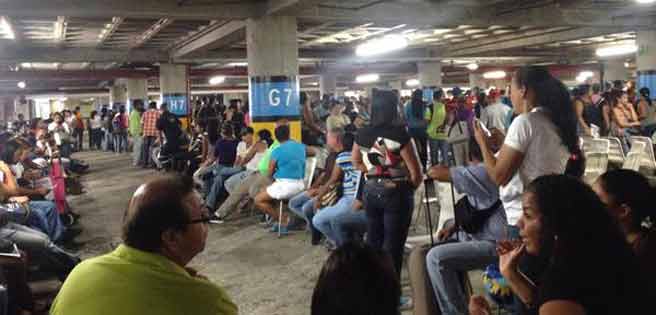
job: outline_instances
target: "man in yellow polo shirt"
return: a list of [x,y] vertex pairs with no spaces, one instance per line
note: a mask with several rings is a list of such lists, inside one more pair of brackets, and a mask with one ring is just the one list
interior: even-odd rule
[[199,194],[193,190],[192,178],[168,176],[155,179],[139,187],[132,198],[125,216],[122,231],[123,244],[111,253],[84,261],[75,268],[65,282],[50,310],[52,315],[93,315],[111,314],[132,315],[153,314],[164,315],[183,314],[206,315],[236,315],[239,311],[223,289],[185,266],[199,253],[203,251],[208,229],[206,224],[209,220]]

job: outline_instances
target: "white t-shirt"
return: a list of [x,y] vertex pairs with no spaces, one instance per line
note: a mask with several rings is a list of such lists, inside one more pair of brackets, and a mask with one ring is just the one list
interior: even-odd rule
[[515,225],[521,215],[521,206],[517,214],[517,202],[521,205],[521,193],[524,187],[528,186],[534,179],[543,175],[554,174],[563,174],[570,154],[563,144],[555,126],[544,111],[539,107],[534,109],[529,113],[519,115],[512,123],[508,130],[504,144],[525,155],[517,173],[519,180],[511,181],[499,191],[505,208],[508,202],[511,209],[506,208],[507,219],[510,225]]
[[484,108],[481,114],[481,121],[490,129],[495,128],[505,133],[505,123],[508,116],[508,112],[512,110],[511,108],[501,103],[495,103]]
[[246,165],[246,169],[250,171],[258,171],[258,165],[260,161],[264,155],[264,152],[256,152],[253,157]]
[[237,149],[236,151],[238,156],[242,158],[245,158],[248,152],[248,146],[245,141],[240,141],[238,144]]

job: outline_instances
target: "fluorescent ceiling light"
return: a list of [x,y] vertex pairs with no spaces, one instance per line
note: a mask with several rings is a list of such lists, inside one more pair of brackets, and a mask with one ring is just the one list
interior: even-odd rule
[[317,82],[310,82],[309,85],[313,86],[317,86],[320,84]]
[[26,83],[23,81],[21,81],[17,83],[18,88],[23,89],[27,88],[26,87]]
[[642,4],[651,4],[656,2],[656,0],[636,0],[637,3]]
[[577,82],[582,83],[586,82],[588,79],[593,77],[594,75],[595,74],[591,71],[583,71],[579,73],[579,74],[576,78]]
[[2,17],[0,20],[0,32],[5,33],[8,39],[15,39],[15,34],[11,25],[10,25],[5,17]]
[[373,39],[357,46],[356,51],[356,55],[362,57],[376,55],[398,50],[400,50],[408,46],[408,41],[404,36],[398,35],[388,35],[381,38]]
[[410,87],[414,87],[419,85],[420,83],[421,82],[417,79],[410,79],[406,81],[406,86]]
[[624,64],[625,68],[629,68],[630,67],[630,63],[629,62],[625,62]]
[[355,91],[345,91],[344,96],[347,97],[357,97],[359,96],[359,92]]
[[215,76],[211,78],[210,77],[209,84],[212,85],[217,85],[223,83],[225,81],[225,77],[223,76]]
[[226,64],[226,66],[235,67],[243,67],[248,66],[248,63],[246,62],[233,62]]
[[504,71],[491,71],[483,74],[483,78],[488,79],[502,79],[506,77],[506,72]]
[[611,46],[604,47],[596,49],[596,55],[600,57],[605,57],[622,55],[631,54],[637,52],[638,47],[633,42],[628,44],[622,44]]
[[479,67],[480,66],[476,63],[468,63],[470,64],[466,64],[468,65],[466,66],[468,70],[473,71],[477,70]]
[[376,82],[379,80],[380,76],[377,74],[366,74],[364,75],[360,75],[356,77],[356,83],[371,83]]

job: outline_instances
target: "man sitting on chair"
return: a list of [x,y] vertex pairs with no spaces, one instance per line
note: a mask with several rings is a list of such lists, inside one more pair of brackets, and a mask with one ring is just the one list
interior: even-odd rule
[[302,144],[290,139],[290,130],[288,125],[280,125],[275,130],[275,136],[280,145],[272,151],[269,164],[269,174],[275,181],[259,193],[255,198],[255,206],[259,209],[273,218],[285,222],[284,226],[273,225],[272,232],[280,232],[280,234],[287,234],[287,215],[283,214],[281,218],[274,207],[275,201],[288,199],[296,195],[305,189],[304,179],[305,173],[305,164],[306,156],[313,154],[306,146]]

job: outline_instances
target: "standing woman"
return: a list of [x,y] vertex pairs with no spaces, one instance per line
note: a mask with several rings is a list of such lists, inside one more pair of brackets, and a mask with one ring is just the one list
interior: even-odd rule
[[404,113],[409,133],[417,147],[422,167],[426,166],[427,156],[427,139],[426,129],[430,120],[430,115],[426,116],[427,114],[426,105],[423,100],[423,91],[417,88],[412,94],[411,101],[404,107]]
[[399,117],[397,109],[399,100],[397,92],[373,89],[373,93],[371,121],[370,125],[359,130],[352,151],[352,158],[355,167],[367,174],[363,197],[367,216],[367,242],[375,248],[381,248],[390,253],[393,259],[397,275],[400,276],[403,257],[404,246],[412,216],[414,200],[414,191],[421,183],[423,177],[416,151],[415,145]]
[[[502,187],[500,196],[506,210],[510,235],[517,238],[516,224],[521,215],[521,192],[537,177],[548,174],[564,174],[570,155],[578,155],[576,162],[582,162],[577,134],[577,122],[569,92],[565,86],[551,75],[545,67],[529,66],[519,69],[514,75],[511,85],[511,94],[514,111],[519,114],[513,121],[508,130],[503,144],[498,155],[494,155],[487,137],[478,124],[474,124],[475,136],[481,148],[486,168],[492,180],[498,185]],[[574,163],[575,173],[582,172],[581,165]],[[519,179],[510,181],[517,173]],[[503,187],[508,185],[513,187]]]
[[90,137],[91,141],[89,147],[92,148],[96,147],[99,151],[101,149],[102,129],[102,121],[96,110],[91,112],[89,123],[90,133]]

